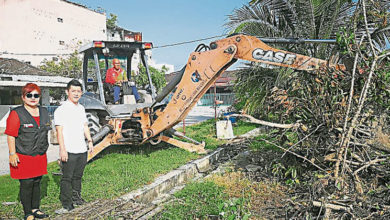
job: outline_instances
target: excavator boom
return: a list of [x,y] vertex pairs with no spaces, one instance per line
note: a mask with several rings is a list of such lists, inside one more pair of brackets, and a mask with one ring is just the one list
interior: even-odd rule
[[239,59],[255,62],[259,62],[271,65],[309,71],[329,67],[339,70],[345,70],[345,66],[340,64],[331,64],[327,61],[273,48],[264,43],[256,37],[245,35],[236,35],[210,43],[210,51],[196,52],[191,53],[184,72],[180,81],[177,85],[171,100],[163,110],[155,113],[157,118],[149,124],[144,120],[143,126],[144,132],[144,143],[148,139],[172,127],[184,119],[192,108],[222,73],[230,66]]

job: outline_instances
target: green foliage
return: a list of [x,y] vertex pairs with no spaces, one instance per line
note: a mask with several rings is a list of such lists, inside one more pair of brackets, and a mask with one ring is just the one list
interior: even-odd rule
[[384,62],[380,65],[383,66],[377,70],[377,77],[374,82],[375,83],[374,85],[376,89],[372,90],[372,96],[374,101],[382,108],[387,111],[390,111],[390,66],[389,62]]
[[[153,67],[149,66],[149,71],[151,75],[153,85],[156,87],[156,91],[157,93],[163,89],[166,85],[165,73],[169,69],[164,66],[163,65],[162,70],[159,70]],[[136,77],[136,82],[138,86],[140,86],[144,87],[148,85],[149,85],[148,77],[146,72],[146,68],[142,65],[139,65],[139,73]]]
[[260,188],[257,183],[253,184],[239,173],[228,173],[225,175],[213,175],[204,182],[196,182],[188,184],[183,190],[175,194],[175,198],[172,202],[168,204],[157,219],[225,219],[229,220],[238,219],[249,219],[250,215],[249,209],[250,207],[251,197],[258,192],[255,190]]
[[[87,69],[88,79],[92,79],[93,81],[97,81],[96,68],[94,59],[88,59],[88,61],[87,65],[88,65]],[[110,68],[110,62],[108,63],[109,65],[108,67],[106,67],[105,60],[101,59],[99,59],[99,64],[100,74],[102,78],[103,82],[104,82],[106,74],[107,69],[109,69]]]
[[295,143],[299,141],[298,133],[294,131],[286,131],[285,134],[284,134],[287,139],[285,140],[289,142],[287,144],[291,145],[289,144]]
[[[50,61],[45,59],[39,67],[39,68],[48,72],[55,75],[60,76],[72,78],[81,78],[82,72],[82,61],[80,57],[78,56],[78,52],[74,51],[72,54],[66,57],[61,57],[60,56],[59,61],[50,60]],[[60,89],[50,88],[49,92],[50,96],[54,98],[56,100],[61,100],[64,95],[64,93],[63,89]]]
[[[351,28],[356,28],[350,22],[353,16],[353,12],[356,8],[351,0],[324,1],[320,0],[310,1],[277,1],[253,0],[247,5],[235,10],[229,17],[229,22],[225,25],[230,28],[230,33],[241,33],[258,36],[267,37],[295,37],[319,39],[335,38],[337,33],[337,40],[339,44],[339,48],[329,44],[304,44],[306,45],[280,44],[276,45],[278,48],[297,53],[299,53],[318,58],[327,59],[337,49],[341,50],[343,55],[350,49],[350,45],[354,43],[355,35]],[[266,69],[258,65],[251,65],[246,69],[241,69],[237,74],[237,82],[235,86],[235,91],[239,101],[239,106],[249,114],[259,116],[262,120],[267,120],[271,109],[276,112],[272,114],[276,117],[274,122],[282,123],[289,118],[288,114],[294,106],[286,104],[286,108],[281,108],[285,103],[280,103],[278,108],[269,108],[268,104],[276,104],[270,102],[269,97],[273,95],[271,91],[275,88],[286,91],[288,100],[284,100],[290,102],[296,99],[309,98],[305,95],[304,86],[306,83],[301,81],[306,77],[297,77],[298,74],[303,75],[308,75],[308,73],[289,70],[282,68]],[[383,24],[385,20],[386,16],[378,13],[376,9],[374,15],[369,15],[369,21],[373,24]],[[363,22],[359,22],[359,33],[365,33],[361,26]],[[383,35],[376,34],[372,37],[379,38],[378,44]],[[307,76],[310,81],[311,76]]]
[[355,35],[351,29],[347,29],[346,27],[341,27],[339,32],[337,34],[336,39],[339,49],[339,50],[342,54],[346,54],[350,53],[350,49],[351,45],[355,44]]
[[300,182],[297,175],[297,168],[294,166],[289,166],[287,170],[284,175],[285,175],[285,177],[289,179],[286,180],[286,184],[289,185],[296,185],[300,184]]
[[206,219],[212,216],[219,216],[220,212],[229,208],[225,206],[225,200],[227,199],[227,195],[223,191],[224,189],[212,182],[199,182],[197,183],[191,183],[187,185],[184,189],[175,194],[176,199],[170,204],[166,206],[160,219]]
[[279,177],[283,176],[283,172],[284,173],[286,169],[283,164],[278,162],[278,163],[273,164],[272,167],[272,174],[277,177]]
[[255,3],[259,0],[252,0],[248,3],[251,4],[257,4]]
[[[291,81],[299,74],[290,69],[284,68],[265,69],[258,66],[252,66],[254,67],[240,70],[236,75],[237,80],[234,88],[238,102],[235,107],[240,110],[244,110],[246,113],[259,116],[262,120],[270,120],[270,119],[278,121],[282,118],[286,116],[286,110],[288,110],[288,100],[282,99],[278,100],[279,98],[283,98],[286,94],[281,94],[284,88],[291,88],[294,81]],[[272,104],[270,103],[278,105],[278,111],[269,111],[268,104]],[[271,97],[274,95],[280,97]]]
[[281,178],[286,180],[285,181],[286,185],[290,186],[299,185],[300,183],[298,172],[298,168],[296,166],[292,165],[290,165],[286,168],[282,163],[278,162],[279,163],[274,163],[272,166],[272,172],[273,176]]
[[[273,143],[277,144],[281,144],[283,145],[286,140],[286,136],[288,141],[289,140],[287,136],[280,135],[280,133],[279,129],[273,129],[262,133],[262,134],[254,138],[250,145],[250,149],[255,150],[263,151],[266,150],[270,150],[279,152],[283,152],[280,148],[276,147]],[[287,132],[288,135],[291,135],[292,132]]]
[[251,142],[250,147],[253,150],[274,150],[279,151],[279,148],[278,148],[271,144],[263,140],[267,140],[272,142],[275,141],[275,138],[270,137],[269,134],[263,134],[253,138],[255,139]]
[[15,179],[12,179],[8,176],[10,175],[2,175],[4,176],[0,176],[1,187],[0,194],[0,198],[2,198],[2,201],[14,201],[17,197],[19,192],[18,191],[19,181]]
[[61,57],[60,56],[59,61],[50,60],[50,61],[45,59],[39,67],[41,69],[53,74],[60,76],[68,77],[73,78],[81,78],[82,70],[82,61],[78,55],[78,51],[74,51],[73,53],[66,57]]
[[234,135],[238,136],[246,133],[252,130],[261,126],[261,125],[251,123],[240,120],[239,120],[235,123],[237,124],[233,124],[233,131]]
[[249,219],[250,215],[245,209],[246,199],[244,198],[231,198],[226,202],[222,203],[218,205],[219,215],[224,219],[230,220],[239,219],[245,220]]
[[113,28],[117,27],[118,17],[116,14],[110,13],[110,18],[107,18],[106,21],[106,25],[108,29],[115,29]]

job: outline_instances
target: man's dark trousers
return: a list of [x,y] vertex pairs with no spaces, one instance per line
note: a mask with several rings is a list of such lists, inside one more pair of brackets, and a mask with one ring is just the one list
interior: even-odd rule
[[62,162],[62,170],[63,174],[61,179],[60,192],[60,200],[64,208],[71,207],[72,203],[72,199],[73,191],[78,192],[81,196],[81,185],[83,173],[87,162],[87,152],[83,153],[76,154],[72,153],[68,153],[68,162]]

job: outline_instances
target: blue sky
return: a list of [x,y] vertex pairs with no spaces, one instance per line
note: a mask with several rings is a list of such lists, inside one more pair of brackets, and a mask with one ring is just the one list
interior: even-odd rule
[[[226,34],[228,30],[223,26],[227,21],[227,15],[232,14],[233,10],[239,8],[250,1],[248,0],[152,0],[70,0],[93,9],[100,7],[106,10],[107,16],[111,13],[118,15],[118,25],[128,30],[142,32],[144,41],[149,41],[153,42],[154,46],[158,46],[194,40]],[[159,48],[153,49],[153,59],[158,63],[166,63],[175,65],[175,70],[179,70],[186,63],[190,53],[195,49],[198,44],[203,43],[209,44],[212,40],[205,40],[205,41],[171,47]]]

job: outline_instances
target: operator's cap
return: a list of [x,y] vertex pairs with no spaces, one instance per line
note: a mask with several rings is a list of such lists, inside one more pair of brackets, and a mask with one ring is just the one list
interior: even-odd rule
[[120,63],[119,59],[116,58],[112,60],[112,64],[114,65],[115,64],[120,64]]

